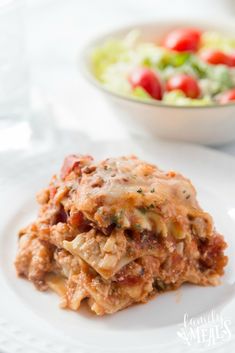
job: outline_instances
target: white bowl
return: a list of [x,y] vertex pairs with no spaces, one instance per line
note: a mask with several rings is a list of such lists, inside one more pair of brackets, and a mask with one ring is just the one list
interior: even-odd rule
[[130,30],[135,28],[141,31],[142,39],[150,41],[155,41],[160,39],[169,31],[174,28],[181,27],[195,27],[204,30],[214,30],[226,34],[235,36],[235,21],[227,20],[220,21],[216,20],[212,22],[198,20],[182,21],[178,20],[166,21],[157,21],[149,23],[142,23],[112,31],[100,36],[89,43],[83,50],[81,56],[81,62],[82,70],[90,82],[105,95],[106,100],[113,109],[115,113],[126,125],[131,133],[146,134],[163,138],[199,143],[207,145],[221,145],[235,140],[235,103],[224,105],[215,104],[212,106],[198,106],[194,107],[166,105],[158,101],[145,102],[114,93],[103,87],[101,83],[93,76],[91,65],[91,53],[94,48],[101,45],[109,38],[123,38]]

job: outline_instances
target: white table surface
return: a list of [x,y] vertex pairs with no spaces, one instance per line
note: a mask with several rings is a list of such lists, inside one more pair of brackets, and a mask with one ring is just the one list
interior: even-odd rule
[[[32,72],[32,83],[39,87],[45,99],[49,104],[51,115],[58,127],[76,129],[85,133],[93,139],[100,139],[111,138],[116,139],[129,136],[127,132],[121,125],[116,117],[110,112],[102,96],[84,80],[78,68],[77,61],[78,53],[83,44],[90,38],[98,33],[121,24],[132,23],[147,19],[156,19],[160,17],[174,17],[187,18],[192,17],[207,18],[219,16],[235,16],[235,0],[229,0],[171,0],[139,0],[60,0],[36,0],[28,2],[27,19],[27,28],[29,55]],[[235,143],[228,145],[219,149],[235,155]]]

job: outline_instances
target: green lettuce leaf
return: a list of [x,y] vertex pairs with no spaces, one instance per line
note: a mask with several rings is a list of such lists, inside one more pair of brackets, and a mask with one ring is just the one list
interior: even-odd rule
[[209,97],[205,97],[198,99],[193,99],[186,97],[184,93],[182,91],[178,90],[175,90],[164,94],[163,101],[163,103],[171,105],[184,106],[202,106],[209,105],[213,103],[211,99]]

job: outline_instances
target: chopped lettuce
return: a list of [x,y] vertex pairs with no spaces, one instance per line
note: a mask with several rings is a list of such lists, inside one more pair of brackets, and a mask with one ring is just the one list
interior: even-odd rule
[[123,42],[119,40],[111,40],[106,42],[103,46],[99,47],[96,48],[93,52],[91,58],[93,70],[93,72],[97,79],[101,80],[102,82],[102,76],[103,74],[109,66],[123,60],[123,57],[127,50]]
[[176,52],[166,51],[164,55],[162,57],[157,64],[157,68],[161,70],[164,70],[165,68],[170,66],[176,68],[180,67],[188,62],[189,62],[190,58],[191,58],[191,54],[187,52],[183,52],[179,53]]
[[230,71],[228,67],[224,65],[211,65],[209,70],[208,71],[207,78],[213,82],[214,86],[214,88],[211,94],[214,95],[224,90],[230,89],[233,85],[232,78]]
[[159,47],[152,43],[141,43],[136,49],[135,54],[136,52],[136,61],[139,65],[144,66],[149,68],[153,68],[153,69],[158,67],[160,61],[161,61],[165,54],[165,49]]
[[217,32],[207,31],[202,34],[201,40],[202,42],[201,49],[208,49],[208,48],[225,51],[226,52],[230,52],[234,50],[235,48],[235,39],[230,37],[229,35],[223,35]]
[[163,103],[171,105],[184,106],[201,106],[208,105],[212,104],[212,100],[207,96],[199,99],[193,99],[186,97],[184,93],[182,91],[178,90],[175,90],[164,94],[163,99]]
[[132,94],[133,96],[142,100],[148,100],[153,98],[141,87],[136,87],[132,92]]
[[125,38],[121,39],[112,39],[107,41],[101,46],[94,49],[91,56],[91,61],[93,72],[96,78],[101,81],[105,81],[103,76],[108,68],[113,65],[124,62],[125,63],[131,63],[136,56],[133,49],[137,46],[139,35],[140,37],[139,31],[133,30],[127,34]]
[[129,82],[127,78],[130,71],[132,67],[127,63],[123,62],[119,62],[114,65],[111,65],[107,67],[100,77],[104,86],[114,92],[116,92],[125,95],[130,95],[132,90]]

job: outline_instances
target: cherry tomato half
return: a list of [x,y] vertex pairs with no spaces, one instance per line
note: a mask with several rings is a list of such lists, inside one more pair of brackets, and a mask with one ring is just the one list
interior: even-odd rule
[[234,54],[234,58],[230,55],[218,50],[209,49],[201,52],[200,56],[202,60],[210,64],[215,65],[221,64],[229,66],[234,66],[235,64],[235,56]]
[[162,88],[161,83],[158,77],[152,70],[145,68],[136,68],[136,69],[132,71],[129,77],[129,81],[133,89],[137,87],[140,87],[144,89],[151,97],[155,99],[160,100],[162,99]]
[[166,86],[167,91],[178,90],[179,90],[183,91],[186,96],[190,98],[198,98],[200,95],[200,88],[197,81],[194,77],[184,74],[177,74],[173,76],[167,81]]
[[177,51],[181,52],[185,51],[194,52],[198,49],[201,36],[201,32],[199,30],[187,28],[188,29],[177,29],[172,31],[168,33],[163,42],[163,46],[168,49]]
[[224,104],[228,103],[232,101],[235,101],[235,89],[231,89],[231,90],[226,91],[219,96],[219,103]]
[[235,67],[235,49],[232,53],[228,54],[230,58],[231,64],[231,66]]

